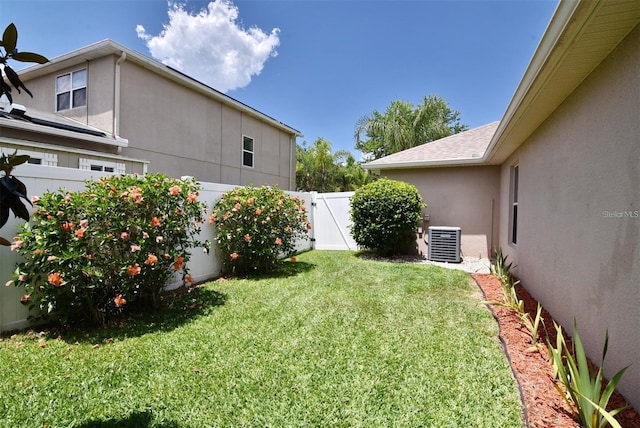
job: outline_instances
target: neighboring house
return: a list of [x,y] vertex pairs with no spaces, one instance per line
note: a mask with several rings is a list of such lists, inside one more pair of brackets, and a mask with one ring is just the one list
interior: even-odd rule
[[[575,319],[589,355],[596,363],[600,360],[606,329],[610,338],[605,374],[609,377],[619,369],[630,365],[618,388],[637,410],[640,406],[640,2],[634,1],[564,1],[560,3],[504,116],[497,126],[493,124],[371,162],[364,166],[390,178],[405,180],[418,186],[428,206],[432,225],[461,226],[464,234],[482,237],[466,240],[465,255],[476,256],[475,252],[466,250],[486,236],[486,249],[501,247],[516,267],[515,272],[527,289],[570,333]],[[464,152],[463,143],[478,146]]]
[[[74,142],[60,138],[46,138],[46,149],[53,153],[64,150],[71,157],[72,167],[81,168],[85,152],[72,156],[78,150],[108,154],[126,159],[142,159],[148,172],[162,172],[175,177],[188,175],[204,181],[236,185],[269,184],[288,190],[295,187],[296,137],[302,136],[300,132],[182,73],[109,40],[105,40],[53,59],[49,63],[28,67],[19,73],[22,80],[35,95],[33,99],[23,95],[14,94],[14,102],[26,106],[26,115],[49,115],[52,122],[72,122],[75,127],[94,130],[102,135],[90,140],[83,135]],[[144,172],[139,167],[125,162],[125,172]],[[24,138],[22,149],[34,151],[28,139]],[[5,135],[4,124],[0,119],[0,142]]]

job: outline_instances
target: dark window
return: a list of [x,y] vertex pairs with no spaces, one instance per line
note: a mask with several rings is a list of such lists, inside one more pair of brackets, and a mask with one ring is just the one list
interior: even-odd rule
[[254,166],[254,141],[252,137],[243,136],[243,166],[252,167]]
[[56,109],[57,111],[75,108],[87,105],[87,69],[83,69],[77,71],[59,76],[56,79]]

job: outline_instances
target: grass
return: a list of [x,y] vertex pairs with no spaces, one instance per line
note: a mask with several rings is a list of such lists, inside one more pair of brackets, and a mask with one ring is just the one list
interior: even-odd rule
[[400,264],[362,260],[351,252],[315,251],[299,255],[297,263],[287,263],[285,275],[212,282],[176,299],[167,312],[126,321],[118,327],[90,331],[30,332],[0,339],[0,427],[165,427],[420,427],[522,427],[521,410],[514,381],[497,339],[497,324],[476,295],[477,290],[466,273],[425,265]]

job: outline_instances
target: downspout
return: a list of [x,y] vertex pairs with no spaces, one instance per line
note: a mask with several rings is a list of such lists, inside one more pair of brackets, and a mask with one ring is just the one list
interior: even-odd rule
[[[119,135],[120,108],[120,103],[121,99],[120,92],[121,85],[120,78],[120,67],[122,63],[126,60],[127,55],[125,51],[122,51],[120,58],[117,61],[115,65],[114,94],[114,103],[113,126],[113,134],[116,139]],[[121,155],[122,148],[118,146],[117,153]]]
[[293,170],[290,169],[289,190],[296,190],[295,185],[295,179],[297,167],[296,147],[296,143],[292,139],[291,134],[289,138],[290,142],[290,163],[293,158]]

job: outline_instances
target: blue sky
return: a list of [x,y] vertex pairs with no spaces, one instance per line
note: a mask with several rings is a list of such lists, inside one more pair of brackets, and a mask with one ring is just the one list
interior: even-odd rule
[[345,149],[355,153],[353,135],[357,119],[376,110],[383,111],[394,99],[418,104],[425,95],[439,95],[447,101],[452,109],[459,111],[462,122],[474,128],[501,118],[557,6],[557,0],[450,1],[320,0],[234,0],[168,2],[160,0],[0,0],[0,30],[13,21],[19,30],[18,49],[34,51],[52,58],[101,40],[109,38],[143,54],[165,62],[300,131],[305,135],[297,141],[311,143],[320,137],[330,141],[334,150]]

